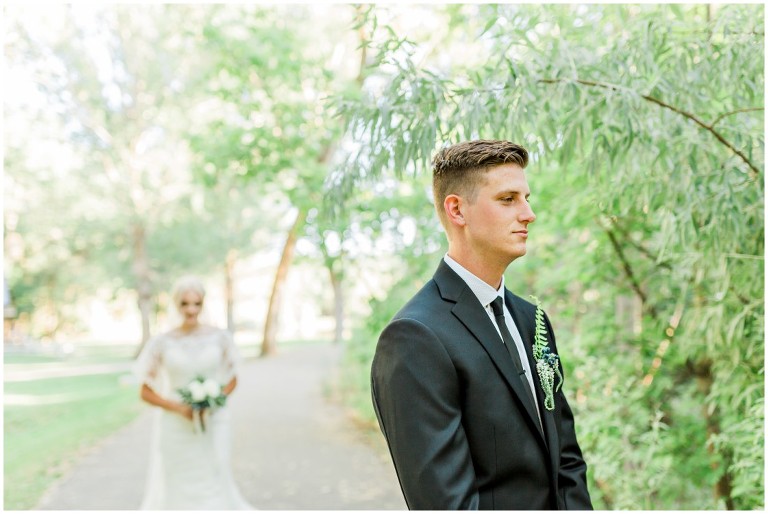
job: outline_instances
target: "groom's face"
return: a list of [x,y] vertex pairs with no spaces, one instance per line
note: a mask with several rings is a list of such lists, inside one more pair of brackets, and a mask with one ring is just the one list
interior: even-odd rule
[[517,164],[510,163],[493,167],[485,173],[477,189],[473,200],[466,205],[463,213],[466,224],[467,241],[479,256],[496,262],[504,261],[508,263],[525,254],[527,250],[528,225],[536,219],[528,200],[530,191],[523,169]]

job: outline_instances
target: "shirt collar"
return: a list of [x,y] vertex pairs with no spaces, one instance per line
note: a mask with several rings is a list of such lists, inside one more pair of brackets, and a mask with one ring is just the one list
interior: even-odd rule
[[505,281],[503,276],[498,290],[494,288],[472,273],[452,258],[446,253],[444,260],[451,269],[456,272],[472,291],[478,299],[483,307],[487,307],[497,296],[501,296],[504,300],[504,295]]

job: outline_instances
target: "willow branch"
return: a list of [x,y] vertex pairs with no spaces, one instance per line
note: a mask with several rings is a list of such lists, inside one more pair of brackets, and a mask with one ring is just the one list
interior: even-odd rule
[[655,319],[658,316],[654,307],[648,303],[647,295],[645,293],[642,289],[629,262],[624,253],[622,248],[613,231],[605,227],[603,227],[622,265],[625,274],[630,283],[631,287],[641,300],[644,307]]
[[726,117],[740,113],[749,112],[760,111],[764,111],[765,107],[754,107],[748,108],[739,109],[732,111],[724,113],[717,117],[710,125],[710,127],[713,127],[723,119]]
[[729,284],[728,287],[729,289],[743,305],[748,305],[750,302],[750,300],[739,292],[736,289],[732,284]]
[[640,243],[636,241],[631,237],[626,228],[614,222],[614,225],[624,238],[625,241],[644,255],[650,260],[654,262],[657,267],[671,270],[672,268],[671,264],[667,261],[658,262],[658,256],[652,254],[653,253]]
[[[654,262],[658,268],[663,268],[668,270],[672,270],[672,265],[667,261],[658,262],[658,257],[654,255],[651,251],[646,248],[640,243],[632,239],[624,227],[616,224],[616,227],[623,237],[624,241],[636,249],[650,260]],[[743,305],[748,305],[751,301],[739,292],[736,289],[732,284],[728,284],[728,288]]]
[[[617,223],[613,224],[623,237],[624,241],[636,249],[650,260],[653,261],[658,268],[663,268],[668,270],[672,270],[672,265],[667,261],[658,262],[658,257],[640,243],[634,240],[628,233],[626,228]],[[751,302],[749,299],[736,290],[733,284],[729,284],[728,288],[743,305],[747,305]]]
[[[750,169],[755,180],[759,178],[760,172],[756,166],[743,152],[738,149],[713,127],[714,124],[708,124],[693,114],[671,105],[649,95],[638,95],[642,98],[647,101],[674,112],[692,121],[710,133],[720,142],[738,156]],[[573,79],[572,82],[588,86],[614,90],[619,90],[626,89],[615,85],[579,79]],[[564,79],[540,79],[539,82],[549,84],[567,82],[570,80]]]

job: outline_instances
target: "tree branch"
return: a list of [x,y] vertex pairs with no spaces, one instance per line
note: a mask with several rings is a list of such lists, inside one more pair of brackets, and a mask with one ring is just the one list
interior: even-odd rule
[[640,243],[633,240],[629,234],[626,228],[614,222],[614,225],[624,238],[625,241],[656,264],[657,267],[671,270],[672,268],[668,261],[664,261],[658,262],[658,257],[652,254],[650,250],[649,250]]
[[[755,180],[759,178],[760,172],[754,163],[752,163],[747,156],[728,141],[719,132],[714,129],[713,124],[707,124],[693,114],[671,105],[649,95],[641,95],[639,96],[647,101],[674,112],[692,121],[709,132],[719,141],[725,146],[742,159],[742,160],[750,169]],[[611,84],[577,79],[570,80],[564,79],[540,79],[538,82],[549,84],[561,83],[569,81],[588,86],[614,90],[618,91],[626,88]]]
[[[672,270],[672,265],[667,261],[658,262],[658,257],[652,254],[651,251],[646,248],[640,243],[633,240],[626,229],[614,221],[614,225],[623,237],[624,241],[636,249],[650,260],[653,261],[658,268],[663,268],[668,270]],[[733,284],[728,284],[729,289],[743,305],[748,305],[750,300],[737,291]]]
[[736,114],[745,112],[762,111],[766,108],[762,107],[753,107],[751,108],[747,108],[739,109],[732,111],[724,113],[717,117],[714,121],[710,123],[710,127],[713,127],[723,119],[726,117]]
[[630,283],[631,287],[640,298],[643,304],[644,309],[646,310],[655,318],[658,316],[654,306],[649,304],[646,293],[642,289],[627,258],[626,257],[613,231],[606,227],[603,227],[608,236],[617,255],[622,264],[625,274]]

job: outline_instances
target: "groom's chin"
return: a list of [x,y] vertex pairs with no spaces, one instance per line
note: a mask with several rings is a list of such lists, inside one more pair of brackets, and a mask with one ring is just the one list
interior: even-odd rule
[[519,245],[515,247],[515,248],[510,254],[511,261],[513,261],[518,258],[523,257],[527,252],[527,248],[525,244],[526,243],[523,243]]

